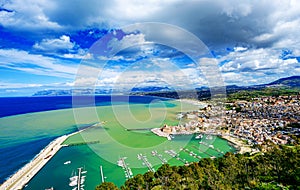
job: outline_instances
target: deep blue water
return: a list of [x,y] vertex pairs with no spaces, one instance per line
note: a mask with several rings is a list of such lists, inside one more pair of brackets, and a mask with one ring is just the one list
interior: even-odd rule
[[[4,148],[0,148],[0,184],[4,182],[8,177],[31,160],[48,144],[55,138],[58,136],[49,135],[47,136],[36,136],[32,138],[27,138],[33,140],[28,140],[21,144],[6,146]],[[59,96],[57,97],[6,97],[0,98],[0,117],[43,111],[71,108],[73,107],[72,102],[72,96]],[[81,97],[76,97],[76,106],[80,107],[98,105],[96,106],[111,105],[113,101],[113,103],[124,103],[128,102],[132,104],[133,103],[149,103],[154,100],[163,100],[161,101],[168,100],[164,98],[145,96],[101,96],[91,97],[83,96]],[[64,135],[64,133],[69,133],[73,132],[77,130],[76,126],[65,131],[66,130],[62,130],[60,135]],[[4,139],[0,129],[0,143],[4,144],[12,139]],[[90,102],[91,99],[94,100],[94,104],[90,103],[88,104],[85,102]],[[26,131],[22,131],[22,133],[26,133]],[[20,122],[20,126],[22,125]]]
[[[2,117],[33,112],[45,111],[61,109],[72,108],[73,106],[72,96],[52,96],[54,97],[48,96],[50,97],[0,97],[0,117]],[[118,102],[141,103],[149,103],[154,100],[168,100],[165,98],[146,96],[119,96],[94,96],[96,97],[88,96],[81,96],[73,97],[76,101],[76,107],[80,106],[81,107],[90,106],[97,105],[95,106],[111,105],[111,99],[114,102]]]
[[0,164],[0,184],[4,182],[7,177],[8,177],[20,168],[22,167],[34,158],[35,154],[36,155],[53,140],[55,139],[54,137],[50,137],[48,138],[44,138],[24,143],[20,145],[12,146],[10,147],[0,148],[0,159],[1,157]]

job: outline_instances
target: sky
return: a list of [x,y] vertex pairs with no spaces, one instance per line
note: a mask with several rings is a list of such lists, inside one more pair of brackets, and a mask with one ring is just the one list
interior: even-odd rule
[[[295,0],[254,0],[250,1],[228,0],[200,0],[196,1],[174,0],[151,0],[147,1],[127,0],[112,0],[108,1],[90,0],[51,0],[0,0],[0,96],[29,96],[40,90],[86,87],[122,89],[147,86],[167,86],[174,89],[182,89],[198,87],[209,85],[214,78],[226,85],[253,85],[271,82],[280,78],[299,75],[300,71],[300,4]],[[194,59],[184,51],[185,45],[181,41],[189,38],[196,37],[201,41],[200,57]],[[138,23],[159,23],[163,27],[151,28],[151,34],[147,33],[147,24],[140,28],[131,31],[128,26]],[[207,65],[213,65],[210,70],[215,72],[206,72]],[[168,37],[167,42],[162,39],[163,35]],[[177,28],[184,33],[176,33]]]

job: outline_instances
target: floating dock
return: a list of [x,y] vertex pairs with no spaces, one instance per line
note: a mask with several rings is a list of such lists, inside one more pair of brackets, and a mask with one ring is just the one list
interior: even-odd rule
[[198,155],[192,151],[191,151],[186,148],[182,148],[182,152],[183,151],[187,153],[191,156],[195,158],[202,159],[202,157]]
[[138,154],[138,156],[137,156],[139,160],[142,160],[144,165],[146,165],[148,169],[148,171],[155,172],[155,171],[151,164],[148,160],[146,156],[142,154]]
[[179,153],[178,155],[174,150],[167,150],[164,152],[168,154],[172,157],[175,158],[185,164],[189,164],[188,163],[186,160],[179,157]]
[[126,179],[132,178],[133,176],[132,170],[131,169],[125,161],[126,157],[123,157],[119,159],[117,163],[118,163],[118,166],[122,167],[124,171]]
[[203,145],[217,152],[218,152],[218,153],[223,155],[224,153],[225,152],[221,152],[218,148],[217,150],[212,144],[209,144],[205,142],[199,142],[199,144]]
[[158,154],[158,152],[156,150],[151,152],[153,156],[156,156],[162,163],[163,164],[167,164],[167,160],[164,158],[163,158],[161,154]]
[[105,178],[103,173],[102,164],[100,167],[100,171],[102,183],[106,182],[105,181]]

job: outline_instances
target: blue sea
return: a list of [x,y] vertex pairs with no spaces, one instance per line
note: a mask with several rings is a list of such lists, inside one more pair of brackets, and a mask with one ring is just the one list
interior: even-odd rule
[[[11,175],[31,160],[48,144],[57,137],[78,130],[77,126],[61,126],[61,128],[51,128],[51,122],[49,127],[45,128],[37,126],[39,125],[36,118],[28,113],[38,112],[71,108],[72,108],[72,96],[58,96],[56,97],[4,97],[0,98],[0,178],[0,184],[4,182]],[[94,104],[85,104],[86,100],[92,98],[87,96],[83,96],[81,97],[76,97],[77,101],[77,107],[92,106],[101,106],[114,104],[130,103],[149,103],[155,100],[163,101],[168,99],[163,98],[144,96],[95,96],[94,100]],[[24,114],[21,120],[14,116],[19,114]],[[72,118],[71,111],[69,118]],[[26,126],[30,126],[30,129],[27,129]]]
[[[167,100],[169,99],[159,97],[147,96],[114,96],[97,96],[93,97],[89,96],[83,96],[77,97],[67,96],[31,97],[0,97],[0,117],[8,116],[27,113],[45,111],[62,109],[71,108],[73,107],[73,99],[76,98],[76,105],[78,108],[78,105],[83,107],[96,105],[97,106],[111,105],[112,99],[114,103],[122,102],[135,103],[149,103],[154,100]],[[91,103],[91,97],[94,100]],[[84,104],[79,105],[81,101]],[[86,104],[87,101],[90,104]]]

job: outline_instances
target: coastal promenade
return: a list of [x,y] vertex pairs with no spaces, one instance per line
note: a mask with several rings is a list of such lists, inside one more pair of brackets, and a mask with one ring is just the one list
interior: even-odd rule
[[54,140],[48,145],[31,161],[13,175],[8,179],[0,186],[0,190],[18,190],[23,188],[40,170],[61,148],[65,146],[61,144],[69,137],[76,134],[81,132],[86,129],[85,127],[85,129],[66,135],[59,137]]

